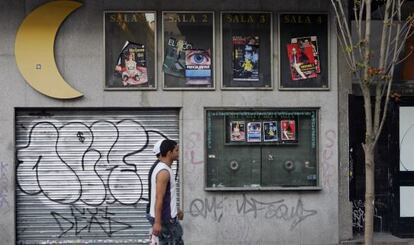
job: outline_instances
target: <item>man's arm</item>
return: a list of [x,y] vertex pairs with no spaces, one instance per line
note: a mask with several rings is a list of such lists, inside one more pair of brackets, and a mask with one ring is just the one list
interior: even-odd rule
[[161,232],[161,220],[163,205],[163,201],[167,186],[170,178],[169,173],[167,170],[162,170],[157,174],[156,179],[156,187],[155,214],[155,219],[153,227],[153,231],[152,231],[154,235],[159,236]]

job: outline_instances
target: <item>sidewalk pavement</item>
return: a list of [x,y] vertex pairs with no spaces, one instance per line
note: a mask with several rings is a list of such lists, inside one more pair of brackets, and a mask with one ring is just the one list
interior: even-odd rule
[[[399,238],[390,234],[391,233],[374,233],[374,244],[379,245],[414,245],[414,238],[412,239],[407,239]],[[363,245],[364,243],[364,239],[363,234],[356,234],[352,240],[342,241],[341,240],[340,245]]]

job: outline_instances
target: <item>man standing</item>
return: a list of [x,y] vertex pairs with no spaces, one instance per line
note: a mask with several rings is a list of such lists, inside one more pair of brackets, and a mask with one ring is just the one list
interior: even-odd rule
[[177,210],[177,203],[175,179],[171,167],[174,161],[179,159],[179,151],[177,142],[168,139],[156,143],[153,150],[159,159],[159,161],[150,174],[151,186],[150,208],[149,213],[149,220],[152,225],[152,234],[158,237],[160,245],[168,244],[169,245],[181,245],[185,243],[182,241],[183,230],[177,218],[182,218],[182,212]]

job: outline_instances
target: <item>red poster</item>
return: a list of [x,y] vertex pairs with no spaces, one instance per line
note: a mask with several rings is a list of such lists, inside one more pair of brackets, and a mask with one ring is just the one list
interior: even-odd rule
[[295,120],[281,120],[280,124],[281,130],[281,140],[285,141],[296,140],[296,133]]
[[294,38],[290,44],[287,44],[287,50],[291,72],[292,80],[301,80],[313,78],[316,78],[320,72],[320,69],[316,45],[315,47],[305,38]]

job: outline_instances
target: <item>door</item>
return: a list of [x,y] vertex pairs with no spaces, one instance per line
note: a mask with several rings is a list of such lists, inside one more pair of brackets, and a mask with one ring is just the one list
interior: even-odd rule
[[[396,154],[398,150],[398,140],[393,136],[399,132],[395,130],[398,126],[398,108],[394,102],[390,102],[388,109],[387,118],[375,150],[375,194],[374,217],[374,231],[379,232],[390,232],[392,228],[394,207],[395,189],[394,191],[396,173],[395,169],[398,162]],[[352,215],[353,229],[354,233],[363,233],[364,229],[364,220],[365,210],[364,206],[365,184],[365,169],[364,154],[362,146],[365,135],[365,121],[362,96],[355,96],[351,95],[349,98],[349,137],[350,179],[349,184],[350,200],[353,205]]]
[[148,195],[148,172],[155,159],[152,150],[153,144],[162,138],[179,139],[179,111],[174,109],[159,110],[109,109],[92,110],[84,109],[17,109],[15,121],[16,159],[16,232],[18,244],[64,243],[69,244],[126,244],[149,243],[149,225],[145,217],[146,200]]
[[395,214],[395,226],[394,233],[401,237],[414,237],[414,104],[412,100],[404,99],[399,108],[399,122],[398,126],[399,132],[398,136],[399,142],[399,153],[398,155],[399,159],[397,183],[395,193],[396,191],[395,205],[397,208]]

